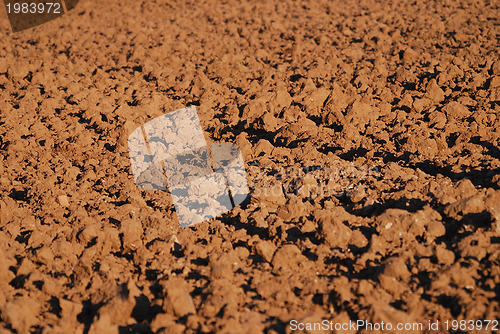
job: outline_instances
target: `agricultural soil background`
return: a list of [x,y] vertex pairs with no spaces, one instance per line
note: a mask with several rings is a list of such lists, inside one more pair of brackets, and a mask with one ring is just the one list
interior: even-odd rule
[[[500,309],[500,118],[499,3],[495,1],[183,1],[113,1],[81,0],[76,8],[60,18],[30,30],[12,34],[3,8],[0,32],[0,333],[290,333],[289,321],[313,322],[328,319],[341,323],[359,319],[397,323],[499,318]],[[127,136],[145,121],[191,104],[196,105],[208,142],[235,142],[241,147],[254,193],[248,202],[223,216],[189,228],[179,229],[169,192],[139,190],[133,180],[128,153]]]

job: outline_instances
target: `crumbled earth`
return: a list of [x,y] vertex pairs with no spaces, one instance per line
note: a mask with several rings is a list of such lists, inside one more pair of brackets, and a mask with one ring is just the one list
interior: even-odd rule
[[[0,28],[0,333],[291,333],[290,319],[306,322],[363,320],[395,322],[495,319],[500,315],[500,116],[499,4],[495,1],[278,1],[82,1],[65,16],[30,30],[12,34],[3,11]],[[253,195],[242,205],[217,219],[180,229],[169,192],[140,190],[133,181],[126,138],[134,129],[153,118],[188,105],[196,105],[208,142],[235,142],[242,150]]]

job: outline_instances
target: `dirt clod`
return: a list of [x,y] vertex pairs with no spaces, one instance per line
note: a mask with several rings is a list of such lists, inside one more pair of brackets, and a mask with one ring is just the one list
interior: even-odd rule
[[[326,1],[109,1],[85,0],[61,17],[29,30],[12,33],[4,10],[0,22],[0,333],[292,333],[291,320],[311,323],[326,320],[342,323],[359,320],[399,323],[497,319],[500,312],[499,296],[500,272],[500,78],[498,1]],[[223,142],[240,146],[251,196],[231,211],[193,226],[181,228],[170,191],[138,188],[132,174],[128,138],[134,130],[159,116],[188,106],[196,106],[206,143]],[[162,183],[166,175],[156,175]]]

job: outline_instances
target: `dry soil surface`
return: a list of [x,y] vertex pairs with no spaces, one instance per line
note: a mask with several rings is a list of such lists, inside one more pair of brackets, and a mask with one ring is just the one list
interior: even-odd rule
[[[497,1],[257,1],[111,1],[81,0],[77,7],[64,16],[30,30],[12,34],[3,11],[0,30],[0,333],[290,333],[289,321],[316,322],[325,319],[343,323],[360,319],[398,323],[499,318],[500,308],[500,115],[499,6]],[[242,205],[221,217],[180,229],[169,192],[140,190],[133,181],[127,145],[128,135],[145,121],[188,105],[196,105],[208,142],[231,142],[241,146],[253,195]],[[446,333],[444,327],[427,333]]]

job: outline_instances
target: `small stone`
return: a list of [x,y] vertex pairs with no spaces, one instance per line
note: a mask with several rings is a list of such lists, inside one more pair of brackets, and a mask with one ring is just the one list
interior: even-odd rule
[[497,60],[496,62],[492,64],[491,68],[491,72],[492,71],[494,75],[500,75],[500,60]]
[[350,189],[347,193],[348,198],[349,196],[350,201],[354,203],[358,203],[362,201],[366,196],[366,191],[364,187],[363,186],[359,186],[352,189]]
[[313,111],[322,108],[323,104],[330,94],[330,91],[324,88],[320,88],[315,90],[309,94],[305,96],[303,102],[307,109],[311,111]]
[[258,118],[262,116],[265,112],[267,108],[265,102],[261,99],[255,99],[257,100],[252,100],[244,109],[242,114],[243,118],[247,120],[247,122],[252,123]]
[[57,200],[60,205],[64,207],[68,207],[70,205],[68,197],[65,195],[61,195],[57,197]]
[[133,219],[122,221],[121,227],[120,229],[123,234],[123,242],[124,252],[128,252],[136,250],[142,246],[142,239],[143,230],[141,222],[137,220]]
[[363,233],[359,230],[353,230],[352,233],[350,242],[359,248],[363,248],[367,246],[369,242],[368,241],[368,240]]
[[12,210],[9,210],[7,203],[1,200],[0,201],[0,227],[6,225],[10,220],[12,216],[11,211]]
[[333,218],[333,217],[328,218],[326,217],[319,220],[318,225],[318,237],[326,242],[329,246],[334,247],[346,248],[350,241],[352,234],[352,230],[342,222],[338,217]]
[[455,254],[451,251],[447,249],[444,246],[440,245],[436,246],[435,253],[436,258],[438,262],[439,263],[448,266],[455,262]]
[[452,101],[442,108],[442,111],[446,114],[448,118],[462,118],[467,117],[470,113],[469,109],[465,106],[458,102],[454,101]]
[[270,132],[275,131],[278,127],[278,123],[276,118],[269,112],[263,115],[261,119],[263,124],[263,129],[268,132]]
[[255,147],[253,151],[254,155],[255,156],[259,156],[260,153],[270,154],[274,148],[274,146],[268,141],[264,139],[260,139]]
[[413,107],[416,111],[420,113],[421,112],[426,108],[431,105],[432,102],[427,98],[416,98],[413,102]]
[[177,277],[173,277],[167,281],[162,284],[167,296],[166,301],[166,306],[164,303],[164,307],[167,312],[172,311],[179,317],[185,316],[189,314],[196,314],[196,310],[192,299],[187,288],[186,282],[182,279]]
[[217,263],[213,264],[211,267],[211,279],[229,279],[233,276],[233,272],[231,263],[229,263],[222,261],[217,261]]
[[426,88],[426,96],[430,99],[435,102],[439,102],[443,101],[445,96],[444,92],[438,85],[435,79],[432,79],[428,84]]
[[432,111],[429,115],[429,122],[431,126],[437,129],[442,129],[445,127],[447,120],[447,119],[446,115],[442,112],[436,111]]
[[459,193],[459,198],[463,199],[475,195],[478,191],[470,179],[465,178],[463,179],[462,179],[457,183],[455,187],[457,192]]
[[488,249],[491,245],[487,238],[483,238],[473,235],[469,235],[458,242],[457,249],[459,250],[461,258],[466,258],[470,257],[475,258],[479,262],[488,255]]
[[304,216],[307,214],[307,206],[303,203],[301,198],[297,196],[292,196],[287,204],[281,207],[278,212],[278,216],[284,220],[289,221],[296,218]]
[[489,88],[492,89],[500,87],[500,76],[496,75],[498,76],[494,76],[491,80],[490,83]]
[[9,268],[11,266],[15,264],[15,262],[9,257],[7,257],[5,253],[0,248],[0,257],[2,260],[0,263],[0,281],[5,281],[7,282],[13,279],[15,275],[14,274]]
[[372,112],[372,107],[367,103],[363,102],[359,100],[357,100],[353,102],[350,109],[354,115],[359,116]]
[[[172,315],[164,313],[159,313],[154,319],[151,323],[151,329],[156,333],[170,333],[175,334],[180,333],[184,333],[185,327],[182,325],[175,322],[176,319]],[[163,329],[163,331],[159,330]]]
[[410,93],[406,93],[400,101],[399,101],[398,105],[402,107],[406,107],[408,108],[412,106],[414,102],[413,98]]
[[384,274],[381,274],[378,276],[378,280],[382,288],[394,295],[400,295],[404,290],[404,285],[396,280],[394,277],[391,277]]
[[274,114],[279,113],[283,108],[287,108],[291,105],[292,99],[289,94],[285,88],[280,88],[282,89],[278,89],[271,99],[270,98],[269,106],[271,110]]
[[418,57],[418,53],[412,49],[410,48],[409,48],[405,50],[403,54],[403,60],[404,62],[409,64],[416,60]]
[[301,230],[302,233],[308,233],[312,232],[316,230],[316,226],[313,222],[308,220],[303,225],[300,230]]
[[238,135],[236,139],[236,143],[240,149],[244,158],[249,157],[252,153],[252,146],[248,139],[247,140],[247,135],[244,131],[242,133]]
[[391,277],[393,277],[400,280],[405,280],[409,278],[410,277],[410,273],[407,268],[405,261],[401,258],[397,257],[393,257],[386,261],[385,267],[384,270],[384,275]]
[[481,194],[475,194],[475,195],[453,203],[449,205],[444,208],[444,213],[448,216],[454,219],[460,219],[461,217],[471,213],[477,213],[481,212],[486,209],[484,201],[484,196]]
[[18,276],[21,275],[27,275],[34,271],[35,271],[36,268],[33,262],[26,258],[24,258],[21,263],[17,269],[16,273]]
[[426,227],[427,231],[427,236],[431,238],[441,237],[442,236],[446,233],[446,229],[444,225],[441,221],[435,220],[429,220],[427,223]]
[[49,264],[54,261],[54,255],[52,251],[49,247],[45,246],[46,247],[43,247],[37,251],[36,260],[41,263],[44,264]]
[[369,248],[367,254],[371,255],[375,255],[377,253],[385,254],[385,251],[387,247],[387,242],[381,237],[375,234],[371,237],[369,244]]
[[259,189],[260,191],[260,195],[256,197],[258,197],[261,199],[276,205],[283,205],[286,203],[286,199],[281,184],[276,184],[276,185],[263,188]]
[[52,239],[45,233],[44,233],[38,229],[34,229],[28,241],[28,246],[33,248],[37,248],[45,244],[49,243]]
[[272,242],[268,241],[261,241],[256,244],[255,249],[257,254],[261,256],[265,261],[270,262],[272,261],[273,256],[276,249],[275,245]]
[[116,252],[120,250],[121,244],[120,236],[119,233],[118,229],[117,229],[113,227],[105,227],[103,231],[104,239],[104,245],[105,249],[107,249],[112,252]]
[[302,254],[300,250],[297,246],[291,244],[287,244],[280,247],[275,253],[272,260],[273,272],[278,273],[282,271],[289,271],[296,266],[301,262],[306,262],[306,258]]
[[86,244],[90,243],[92,240],[98,236],[99,230],[97,224],[93,223],[88,223],[90,224],[86,226],[79,232],[78,236],[78,240],[83,243]]
[[5,60],[0,63],[0,73],[5,74],[3,73],[7,73],[9,65],[8,57],[7,59],[3,59]]

